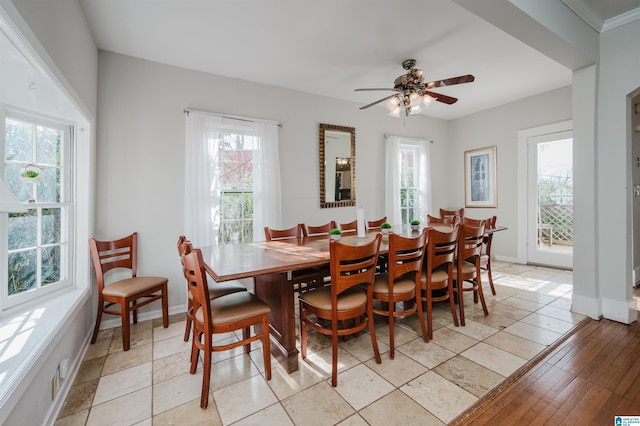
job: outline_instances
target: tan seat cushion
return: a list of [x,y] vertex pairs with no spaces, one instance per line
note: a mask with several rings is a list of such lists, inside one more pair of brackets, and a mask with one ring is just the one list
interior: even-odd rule
[[[240,282],[235,280],[223,282],[216,282],[212,280],[209,280],[208,283],[209,296],[211,300],[219,297],[238,292],[243,292],[248,290]],[[188,293],[189,300],[194,298],[190,290]]]
[[[352,309],[366,304],[367,300],[367,296],[366,292],[359,288],[352,288],[340,294],[337,300],[337,311]],[[325,287],[320,289],[307,292],[300,294],[299,298],[310,305],[323,310],[332,310],[331,293],[331,287]]]
[[[465,261],[462,264],[462,273],[464,274],[468,274],[476,272],[476,268],[475,264]],[[454,276],[456,273],[457,275],[457,264],[454,264],[453,269]]]
[[168,279],[164,277],[148,276],[143,277],[138,277],[121,280],[113,283],[105,287],[102,293],[107,296],[118,297],[130,297],[157,286],[168,282]]
[[[432,272],[432,282],[436,283],[443,282],[447,281],[449,277],[447,271],[441,269],[437,269]],[[426,277],[427,275],[425,271],[421,276],[421,280],[425,282],[427,278]]]
[[[411,279],[404,277],[400,277],[394,281],[394,286],[393,288],[394,294],[401,294],[410,293],[415,290],[415,282]],[[388,281],[388,277],[387,273],[383,273],[376,276],[374,283],[373,291],[374,293],[387,294],[389,291]]]
[[[231,323],[243,320],[258,315],[271,312],[269,306],[255,295],[247,291],[230,294],[213,300],[210,303],[211,308],[212,322],[214,325]],[[194,316],[196,321],[203,322],[204,318],[202,306],[196,312]]]

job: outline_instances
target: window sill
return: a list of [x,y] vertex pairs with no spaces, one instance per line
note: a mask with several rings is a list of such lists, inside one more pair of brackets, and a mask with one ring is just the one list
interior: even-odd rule
[[0,319],[0,410],[3,414],[0,418],[0,424],[4,423],[5,417],[9,415],[21,397],[49,357],[57,342],[55,340],[66,323],[82,309],[90,296],[90,292],[85,288],[80,289],[73,287],[61,294]]

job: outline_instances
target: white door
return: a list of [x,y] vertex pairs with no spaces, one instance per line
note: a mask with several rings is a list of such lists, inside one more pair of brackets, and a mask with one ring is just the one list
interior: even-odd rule
[[571,269],[573,265],[573,176],[572,131],[565,131],[528,137],[527,218],[527,263],[531,263]]

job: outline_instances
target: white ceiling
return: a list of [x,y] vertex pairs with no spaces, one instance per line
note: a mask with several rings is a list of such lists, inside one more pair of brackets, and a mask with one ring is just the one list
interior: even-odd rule
[[[386,96],[390,92],[354,92],[355,88],[392,87],[394,79],[405,72],[400,65],[404,59],[415,57],[427,80],[441,79],[470,73],[476,76],[476,82],[434,90],[461,99],[454,105],[435,104],[426,111],[426,115],[444,119],[451,119],[571,84],[571,71],[481,19],[450,0],[185,0],[81,0],[97,45],[101,49],[185,68],[357,102],[354,109]],[[581,16],[587,11],[603,21],[636,8],[640,1],[562,0]],[[382,105],[364,113],[383,113]]]

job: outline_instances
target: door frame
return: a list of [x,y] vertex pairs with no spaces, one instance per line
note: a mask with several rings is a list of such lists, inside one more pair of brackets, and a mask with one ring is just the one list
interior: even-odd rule
[[517,174],[517,218],[516,222],[517,234],[517,254],[516,258],[518,263],[527,264],[527,252],[528,248],[527,244],[528,234],[528,190],[527,186],[528,182],[528,141],[531,137],[568,131],[573,131],[573,120],[565,121],[524,129],[518,131],[517,160],[518,169]]

